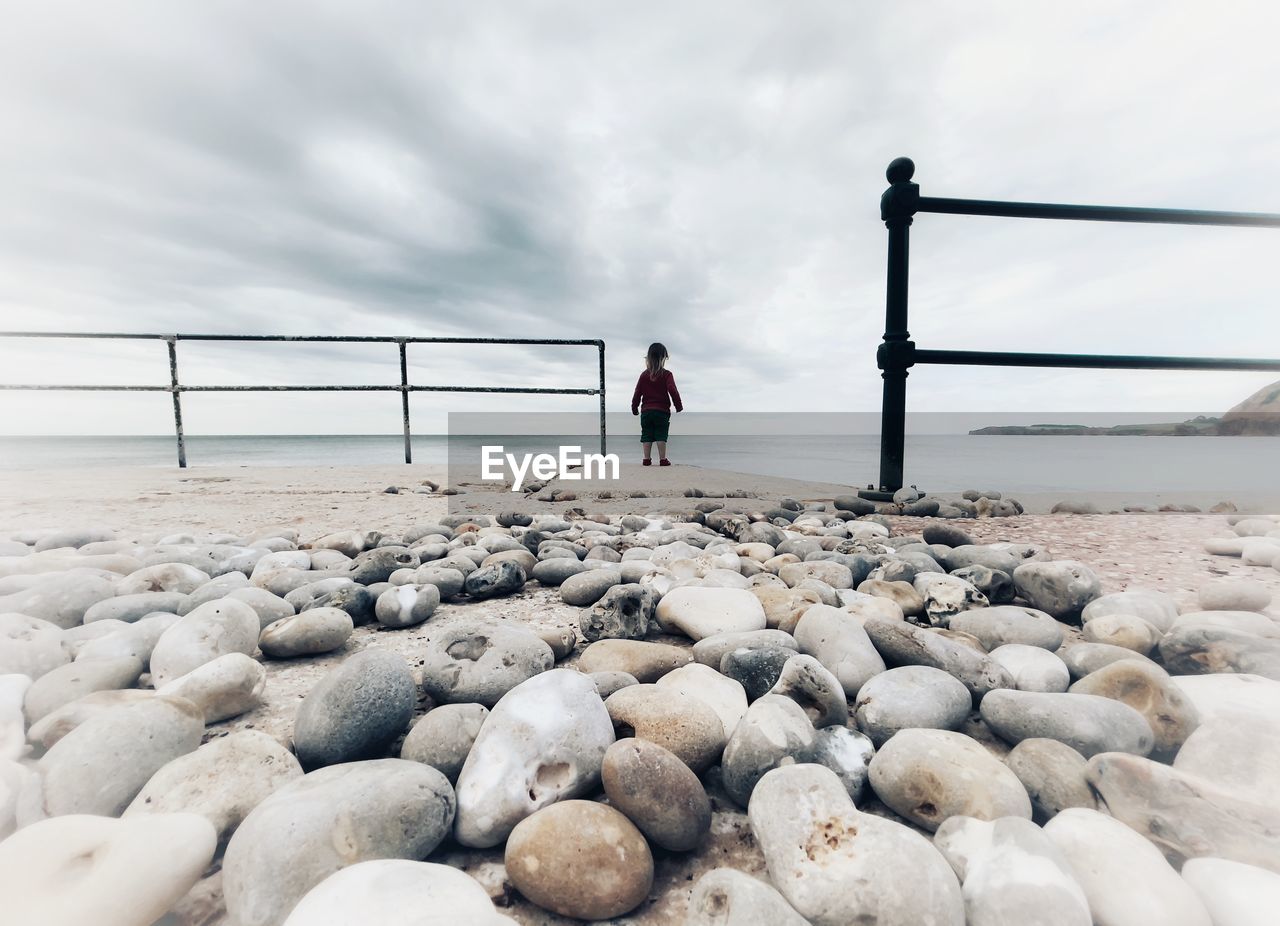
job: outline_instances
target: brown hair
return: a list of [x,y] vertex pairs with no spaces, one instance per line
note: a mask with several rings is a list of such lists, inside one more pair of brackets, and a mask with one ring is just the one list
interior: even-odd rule
[[659,342],[654,342],[649,346],[646,357],[646,368],[651,379],[657,380],[659,374],[664,370],[666,361],[669,355],[665,346]]

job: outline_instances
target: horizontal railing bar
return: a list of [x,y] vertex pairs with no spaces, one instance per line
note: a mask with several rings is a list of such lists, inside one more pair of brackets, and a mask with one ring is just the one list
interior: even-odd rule
[[475,338],[455,337],[413,337],[314,335],[295,336],[283,335],[215,335],[193,334],[42,332],[0,332],[0,338],[67,339],[121,339],[195,341],[262,342],[413,343],[542,345],[589,346],[599,347],[602,342],[598,339]]
[[1034,203],[946,198],[919,196],[916,208],[918,212],[946,214],[1138,223],[1214,226],[1280,227],[1280,214],[1131,207]]
[[500,387],[412,385],[323,385],[317,386],[295,385],[185,385],[176,387],[156,385],[122,385],[0,384],[0,390],[37,391],[140,391],[163,392],[352,392],[376,391],[391,392],[439,392],[595,395],[601,391],[595,388]]
[[1105,355],[917,349],[910,354],[915,363],[920,364],[1115,369],[1223,370],[1228,371],[1280,371],[1280,360],[1236,358],[1171,357],[1132,355]]

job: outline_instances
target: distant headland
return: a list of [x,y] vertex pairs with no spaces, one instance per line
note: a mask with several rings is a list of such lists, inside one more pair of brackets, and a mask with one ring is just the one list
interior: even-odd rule
[[1200,416],[1180,422],[1122,425],[1103,427],[1068,424],[1037,424],[1025,426],[994,426],[970,430],[970,435],[1054,435],[1069,436],[1092,435],[1121,436],[1280,436],[1280,382],[1276,382],[1260,390],[1219,417]]

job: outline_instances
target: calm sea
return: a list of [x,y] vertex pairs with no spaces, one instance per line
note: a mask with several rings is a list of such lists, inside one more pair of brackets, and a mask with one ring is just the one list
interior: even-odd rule
[[[907,481],[938,491],[990,487],[1012,492],[1280,492],[1280,437],[1081,437],[919,435],[907,437]],[[672,441],[669,455],[677,462],[733,471],[854,485],[872,482],[879,468],[877,435],[745,436],[680,436]],[[386,465],[403,461],[403,438],[399,435],[328,435],[320,436],[188,436],[188,463],[192,466]],[[0,469],[77,467],[86,465],[166,467],[176,465],[174,438],[159,436],[112,437],[0,437]],[[445,465],[451,452],[478,462],[480,446],[494,438],[453,437],[423,435],[413,437],[414,463]],[[509,453],[552,449],[562,443],[598,450],[593,437],[500,438]],[[634,435],[611,437],[608,449],[627,460],[640,458]]]

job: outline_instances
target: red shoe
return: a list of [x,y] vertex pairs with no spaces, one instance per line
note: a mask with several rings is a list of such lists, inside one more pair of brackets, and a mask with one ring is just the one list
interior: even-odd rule
[[672,465],[668,459],[662,458],[659,465],[662,466],[668,466]]
[[648,466],[652,465],[652,461],[649,459],[643,459],[642,461],[642,465],[647,466]]

